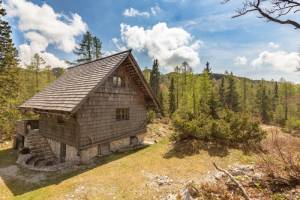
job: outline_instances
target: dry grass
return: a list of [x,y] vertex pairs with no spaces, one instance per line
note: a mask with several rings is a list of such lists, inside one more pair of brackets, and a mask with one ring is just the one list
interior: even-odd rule
[[[6,198],[10,199],[65,199],[73,197],[76,199],[129,199],[159,199],[181,188],[184,183],[191,180],[200,183],[207,177],[207,173],[213,169],[212,162],[217,162],[221,167],[226,167],[235,163],[249,163],[256,159],[250,155],[244,155],[240,150],[229,150],[226,156],[221,157],[216,155],[211,155],[207,150],[202,150],[194,154],[190,155],[166,157],[166,153],[170,151],[172,147],[166,138],[158,143],[146,148],[136,151],[111,155],[95,166],[92,166],[88,169],[80,169],[74,172],[66,173],[62,174],[58,173],[52,174],[46,174],[47,179],[43,181],[33,184],[27,183],[20,179],[21,174],[15,177],[6,177],[1,173],[2,163],[3,159],[8,157],[8,155],[0,153],[0,179],[6,179],[0,183],[0,194]],[[172,184],[158,187],[152,186],[147,174],[164,175],[173,180]],[[31,175],[33,172],[22,170],[18,173],[24,173]],[[10,165],[14,165],[14,160],[10,159]],[[1,149],[0,151],[8,151]]]

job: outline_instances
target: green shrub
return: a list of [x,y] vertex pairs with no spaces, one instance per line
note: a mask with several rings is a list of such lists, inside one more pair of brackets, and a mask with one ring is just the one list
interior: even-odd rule
[[152,110],[148,110],[147,112],[147,116],[146,120],[147,118],[147,123],[149,123],[153,122],[153,121],[156,117],[156,112]]
[[199,139],[200,140],[217,142],[219,143],[232,145],[237,144],[256,144],[260,142],[265,136],[265,132],[261,130],[259,126],[259,122],[253,120],[246,114],[236,113],[228,110],[224,110],[220,115],[220,119],[214,119],[208,115],[202,114],[195,116],[190,113],[185,113],[179,112],[175,113],[173,118],[173,122],[176,132],[170,139],[177,141],[183,140],[189,138]]
[[285,126],[288,130],[292,131],[290,130],[300,130],[300,119],[294,118],[289,118],[286,122]]

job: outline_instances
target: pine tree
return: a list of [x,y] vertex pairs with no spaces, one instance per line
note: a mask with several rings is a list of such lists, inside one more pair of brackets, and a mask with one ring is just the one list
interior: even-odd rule
[[270,120],[270,99],[268,93],[267,95],[267,90],[265,85],[264,80],[261,80],[261,81],[257,90],[256,99],[256,105],[258,109],[259,114],[261,119],[264,123],[268,123]]
[[94,36],[93,39],[93,54],[95,59],[101,58],[101,54],[102,42],[98,38]]
[[155,96],[158,97],[159,91],[159,83],[160,75],[159,68],[159,64],[157,59],[155,59],[153,63],[152,72],[151,70],[150,79],[150,85]]
[[210,94],[208,104],[209,110],[209,114],[213,119],[217,119],[219,118],[217,110],[218,110],[219,104],[218,99],[217,101],[216,96],[213,88],[212,87]]
[[225,77],[222,77],[221,82],[219,88],[219,94],[220,102],[223,107],[225,107]]
[[35,76],[35,92],[39,92],[40,88],[39,81],[39,73],[42,65],[46,64],[45,63],[44,59],[37,53],[33,56],[31,64],[34,70]]
[[285,80],[283,84],[284,92],[284,114],[285,112],[284,118],[286,122],[288,119],[288,84]]
[[161,92],[159,92],[158,99],[159,102],[161,107],[161,113],[163,117],[165,113],[164,110],[164,100],[163,93]]
[[75,61],[78,63],[86,62],[96,58],[96,59],[101,57],[101,52],[102,44],[100,40],[95,36],[93,36],[88,30],[83,36],[83,37],[78,47],[74,50],[74,54],[76,54],[79,58]]
[[179,107],[179,77],[180,69],[177,65],[175,68],[176,78],[176,109],[180,108]]
[[247,110],[247,87],[246,78],[243,78],[243,84],[242,88],[243,86],[242,90],[243,90],[242,92],[243,98],[242,97],[243,102],[242,100],[243,104],[243,112],[246,112]]
[[171,81],[171,83],[169,89],[169,112],[171,116],[176,110],[175,93],[175,91],[174,79],[172,76]]
[[21,88],[20,77],[20,70],[18,67],[17,51],[15,47],[11,38],[11,28],[9,24],[3,19],[6,14],[5,10],[2,4],[2,0],[0,0],[0,141],[3,134],[12,133],[14,126],[15,120],[17,120],[19,116],[18,112],[16,108],[19,103],[20,92]]
[[209,74],[211,75],[212,71],[211,70],[210,64],[211,63],[207,62],[205,67],[204,70],[205,71]]
[[279,98],[278,83],[279,82],[275,81],[274,88],[274,90],[272,100],[272,111],[275,112],[276,110],[276,109],[278,102]]
[[226,106],[230,109],[236,112],[240,111],[239,110],[239,98],[238,94],[236,90],[236,85],[234,77],[232,73],[230,73],[230,74],[227,79],[228,79],[228,87],[225,94],[225,98]]

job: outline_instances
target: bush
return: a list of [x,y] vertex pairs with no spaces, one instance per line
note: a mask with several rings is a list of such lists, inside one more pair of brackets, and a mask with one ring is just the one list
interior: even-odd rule
[[246,114],[236,113],[228,110],[224,110],[220,115],[219,119],[214,119],[208,115],[202,114],[195,116],[190,113],[185,113],[179,112],[174,114],[173,122],[176,132],[171,139],[175,141],[183,140],[188,138],[192,138],[207,141],[211,141],[229,145],[240,144],[256,144],[260,142],[265,136],[265,132],[261,130],[259,126],[259,122],[253,120]]
[[152,121],[156,118],[156,114],[155,111],[151,110],[148,110],[147,113],[147,123],[149,123],[154,122]]
[[300,130],[300,119],[292,118],[291,118],[287,120],[286,123],[285,127],[290,131],[295,130]]

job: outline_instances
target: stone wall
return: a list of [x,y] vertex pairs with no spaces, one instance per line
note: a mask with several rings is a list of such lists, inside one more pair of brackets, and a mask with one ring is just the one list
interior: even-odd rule
[[138,141],[139,144],[143,144],[144,143],[144,139],[146,135],[146,133],[141,134],[137,135]]
[[[80,161],[80,157],[77,154],[78,152],[76,148],[69,145],[66,145],[66,156],[65,161],[76,161],[74,162]],[[56,141],[52,139],[47,139],[53,152],[57,158],[60,158],[60,153],[61,143]]]
[[96,157],[98,154],[98,146],[93,146],[87,149],[81,150],[80,155],[80,161],[83,163],[88,163],[90,162],[92,158]]
[[115,152],[121,148],[128,147],[130,144],[130,139],[128,136],[127,138],[119,139],[121,140],[112,141],[110,144],[110,148],[112,152]]

